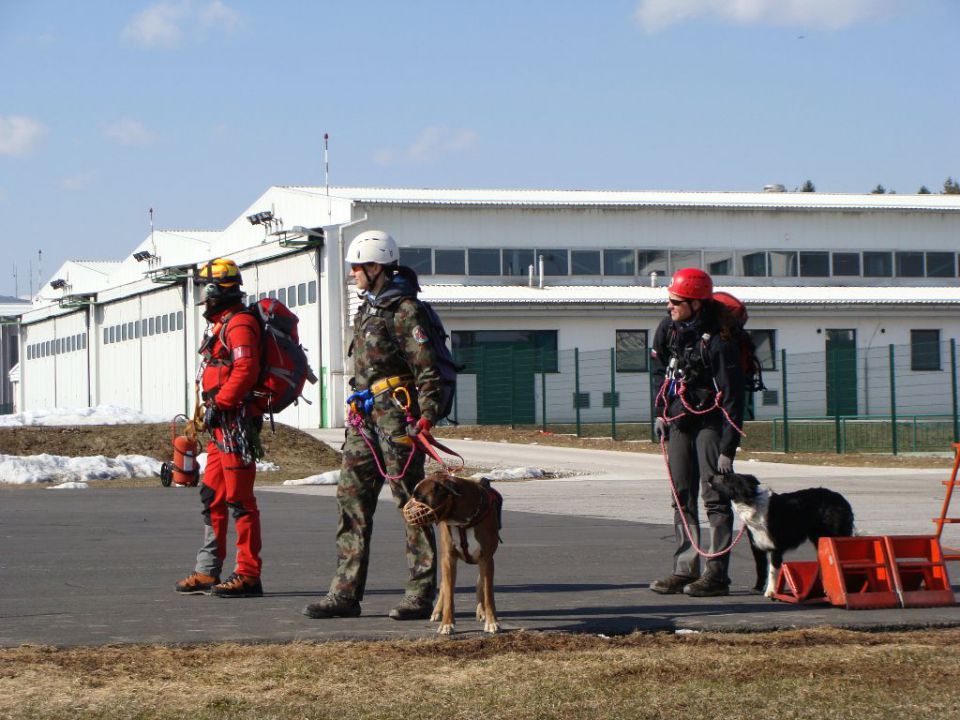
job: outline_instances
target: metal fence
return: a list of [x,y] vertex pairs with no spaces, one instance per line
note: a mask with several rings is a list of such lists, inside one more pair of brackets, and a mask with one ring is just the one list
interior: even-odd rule
[[[745,447],[757,450],[797,451],[874,452],[894,453],[950,450],[950,443],[959,441],[957,352],[954,339],[945,342],[868,348],[836,347],[817,353],[779,353],[764,370],[765,391],[748,395]],[[464,423],[534,426],[546,431],[625,440],[650,438],[652,422],[652,401],[659,388],[654,386],[645,353],[619,353],[614,349],[585,352],[576,349],[557,352],[506,345],[502,347],[484,346],[457,354],[457,360],[466,367],[459,377],[453,420]]]

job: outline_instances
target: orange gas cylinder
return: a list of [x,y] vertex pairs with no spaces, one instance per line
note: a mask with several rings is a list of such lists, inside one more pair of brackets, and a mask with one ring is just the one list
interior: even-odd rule
[[199,481],[199,466],[197,459],[198,443],[196,437],[196,427],[192,421],[188,421],[184,434],[177,436],[176,431],[177,420],[182,419],[186,420],[185,416],[181,415],[175,417],[172,426],[173,463],[162,463],[160,470],[161,484],[167,488],[172,484],[179,486],[190,487],[196,486]]

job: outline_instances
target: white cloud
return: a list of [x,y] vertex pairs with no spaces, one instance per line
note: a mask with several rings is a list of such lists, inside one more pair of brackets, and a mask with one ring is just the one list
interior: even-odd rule
[[240,24],[240,14],[219,0],[198,4],[190,0],[180,0],[180,2],[160,2],[149,7],[135,16],[122,31],[123,38],[145,48],[173,48],[179,46],[190,32],[196,29],[212,29],[230,32]]
[[424,164],[436,161],[447,155],[468,150],[476,146],[479,136],[475,131],[467,128],[450,128],[440,125],[428,127],[421,131],[410,145],[400,150],[386,148],[375,153],[374,160],[383,165],[390,165],[399,163]]
[[834,30],[860,22],[884,16],[894,9],[894,0],[640,0],[634,16],[646,33],[654,33],[678,23],[703,17],[715,18],[737,24],[766,24],[778,26],[791,26],[825,30]]
[[156,135],[147,129],[143,124],[138,121],[127,118],[123,118],[104,128],[104,136],[122,145],[146,147],[154,143],[156,139]]
[[48,130],[40,123],[26,116],[11,115],[5,116],[0,114],[0,155],[19,156],[25,156],[32,152]]
[[66,190],[75,191],[84,190],[92,184],[96,175],[91,172],[87,172],[65,177],[61,179],[61,187]]

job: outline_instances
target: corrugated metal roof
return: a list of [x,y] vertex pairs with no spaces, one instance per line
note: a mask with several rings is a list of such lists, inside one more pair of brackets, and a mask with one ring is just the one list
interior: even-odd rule
[[[506,304],[543,305],[576,304],[608,304],[641,305],[665,303],[668,294],[665,287],[654,288],[639,286],[548,286],[543,288],[522,286],[484,286],[424,285],[421,299],[440,304],[458,305],[477,304],[483,305]],[[960,305],[960,287],[718,287],[717,290],[724,290],[752,305],[956,305]]]
[[[771,192],[721,192],[542,190],[341,187],[330,187],[330,196],[368,204],[420,205],[462,205],[622,207],[678,207],[696,209],[737,209],[834,210],[861,211],[866,210],[960,212],[960,195],[839,194],[833,193]],[[326,188],[290,186],[291,189],[322,195],[327,193]]]

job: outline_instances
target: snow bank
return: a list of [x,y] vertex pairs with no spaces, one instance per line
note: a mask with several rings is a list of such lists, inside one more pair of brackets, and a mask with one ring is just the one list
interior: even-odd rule
[[78,482],[82,483],[93,480],[119,479],[158,476],[161,463],[153,458],[140,455],[120,455],[113,459],[102,456],[78,457],[68,457],[45,454],[30,456],[0,455],[0,483],[14,484],[43,483],[49,482],[60,483]]
[[146,414],[121,406],[101,405],[96,407],[66,409],[62,408],[42,409],[22,412],[17,414],[0,416],[0,427],[47,426],[100,425],[144,424],[168,421],[172,418]]
[[472,475],[471,478],[478,480],[486,478],[492,481],[502,480],[516,480],[545,477],[546,473],[543,469],[531,467],[520,467],[511,469],[497,469]]
[[282,484],[286,486],[315,485],[334,485],[338,484],[340,476],[340,470],[338,469],[300,479],[285,480]]

